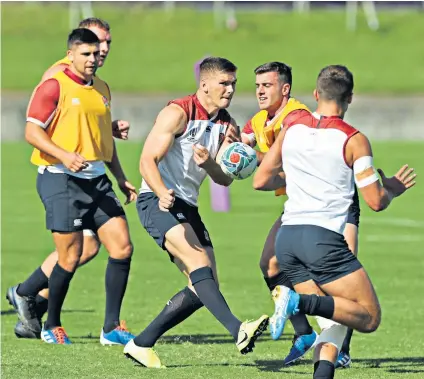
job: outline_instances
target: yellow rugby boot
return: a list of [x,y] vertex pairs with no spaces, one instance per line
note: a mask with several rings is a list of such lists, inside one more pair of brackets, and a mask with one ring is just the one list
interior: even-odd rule
[[159,357],[154,349],[152,348],[138,347],[132,340],[126,344],[124,350],[124,355],[128,358],[138,363],[147,368],[167,368],[161,364]]
[[253,351],[255,341],[266,329],[268,325],[269,321],[269,317],[267,315],[263,315],[258,319],[254,321],[247,321],[242,323],[239,330],[238,337],[236,344],[237,347],[242,354],[246,354]]

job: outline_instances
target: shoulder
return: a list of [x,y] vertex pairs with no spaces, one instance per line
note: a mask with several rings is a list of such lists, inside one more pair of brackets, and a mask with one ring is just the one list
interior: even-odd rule
[[[343,120],[339,118],[330,119],[326,127],[335,129],[339,130],[345,134],[349,138],[359,133],[359,131],[355,128]],[[364,136],[363,136],[363,137],[367,138]]]
[[93,79],[93,86],[101,92],[103,96],[104,95],[106,96],[110,99],[111,97],[111,93],[109,85],[105,81],[101,79],[97,76],[94,76]]
[[304,109],[296,109],[287,114],[283,121],[283,127],[289,127],[296,124],[303,124],[308,126],[312,126],[314,122],[315,119],[309,111]]
[[41,95],[46,96],[44,95],[51,96],[57,96],[58,98],[60,91],[60,86],[59,81],[55,78],[54,77],[46,80],[39,85],[36,89],[36,95],[40,96]]
[[[194,119],[196,112],[196,108],[194,100],[194,95],[189,95],[184,97],[176,99],[169,101],[167,105],[168,105],[164,110],[168,108],[173,109],[177,108],[178,107],[183,111],[186,116],[187,120],[188,120]],[[169,111],[172,112],[174,111]]]

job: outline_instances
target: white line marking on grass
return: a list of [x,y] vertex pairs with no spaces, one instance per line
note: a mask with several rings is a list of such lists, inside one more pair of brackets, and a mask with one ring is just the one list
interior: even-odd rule
[[419,228],[424,228],[424,222],[414,220],[410,219],[396,218],[397,217],[390,218],[372,217],[374,218],[367,217],[363,217],[365,218],[360,218],[360,222],[363,222],[367,224],[384,225],[388,225],[404,227]]

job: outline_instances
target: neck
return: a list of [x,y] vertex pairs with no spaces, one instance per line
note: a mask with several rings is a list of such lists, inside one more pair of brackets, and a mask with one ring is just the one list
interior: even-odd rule
[[213,104],[210,100],[204,93],[204,92],[197,90],[196,95],[200,103],[204,108],[208,114],[210,118],[211,118],[215,117],[218,113],[220,109],[220,108]]
[[70,71],[75,75],[83,80],[88,83],[92,80],[93,76],[94,75],[86,75],[76,70],[76,68],[72,65],[70,65],[69,68]]
[[334,102],[318,102],[318,106],[316,110],[316,113],[323,116],[328,117],[339,117],[343,119],[344,117],[345,112],[341,106]]
[[268,115],[271,119],[272,118],[281,111],[282,111],[287,104],[289,99],[290,98],[283,98],[282,102],[273,105],[267,109]]

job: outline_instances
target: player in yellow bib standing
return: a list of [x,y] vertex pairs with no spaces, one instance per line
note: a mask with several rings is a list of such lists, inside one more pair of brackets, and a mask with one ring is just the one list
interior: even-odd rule
[[[29,303],[36,303],[32,307],[38,319],[38,326],[31,329],[27,328],[23,322],[19,319],[14,329],[15,335],[19,338],[40,338],[41,328],[41,321],[48,308],[48,281],[51,273],[58,260],[58,254],[55,250],[43,262],[26,280],[8,289],[8,292],[11,293],[19,288],[18,292],[23,291],[27,293],[37,293],[33,302],[32,296],[28,299]],[[92,17],[82,20],[77,27],[82,28],[87,28],[96,34],[100,42],[99,45],[100,51],[97,69],[103,66],[109,54],[112,41],[110,27],[108,23],[101,19]],[[88,262],[96,256],[100,249],[99,239],[94,231],[87,229],[83,230],[83,252],[79,262],[79,266],[83,265]],[[41,83],[70,67],[71,62],[67,55],[64,58],[54,63],[43,75]],[[112,122],[113,137],[125,140],[128,138],[129,126],[129,122],[122,120],[116,120]],[[113,269],[113,262],[108,264],[106,271],[107,278],[111,276],[109,272]],[[25,316],[20,309],[16,309],[21,318]]]
[[[106,274],[106,318],[101,334],[101,342],[107,341],[108,330],[128,342],[132,335],[119,326],[119,312],[128,279],[132,250],[125,213],[112,188],[112,184],[106,175],[105,163],[115,177],[128,202],[135,200],[136,194],[134,186],[128,182],[120,164],[113,139],[110,105],[111,97],[108,85],[94,74],[99,62],[99,39],[91,30],[80,28],[71,32],[68,38],[68,57],[71,63],[67,69],[61,70],[37,87],[28,108],[25,138],[35,148],[30,161],[38,167],[37,190],[46,210],[46,226],[52,233],[59,258],[49,278],[49,291],[48,316],[41,333],[42,340],[48,343],[69,344],[69,339],[61,323],[61,310],[70,282],[77,267],[83,250],[83,229],[93,229],[110,254],[109,261],[115,268],[110,278]],[[39,325],[39,321],[28,299],[33,298],[35,289],[21,286],[8,290],[8,299],[18,311],[18,315],[25,326],[35,332]]]

